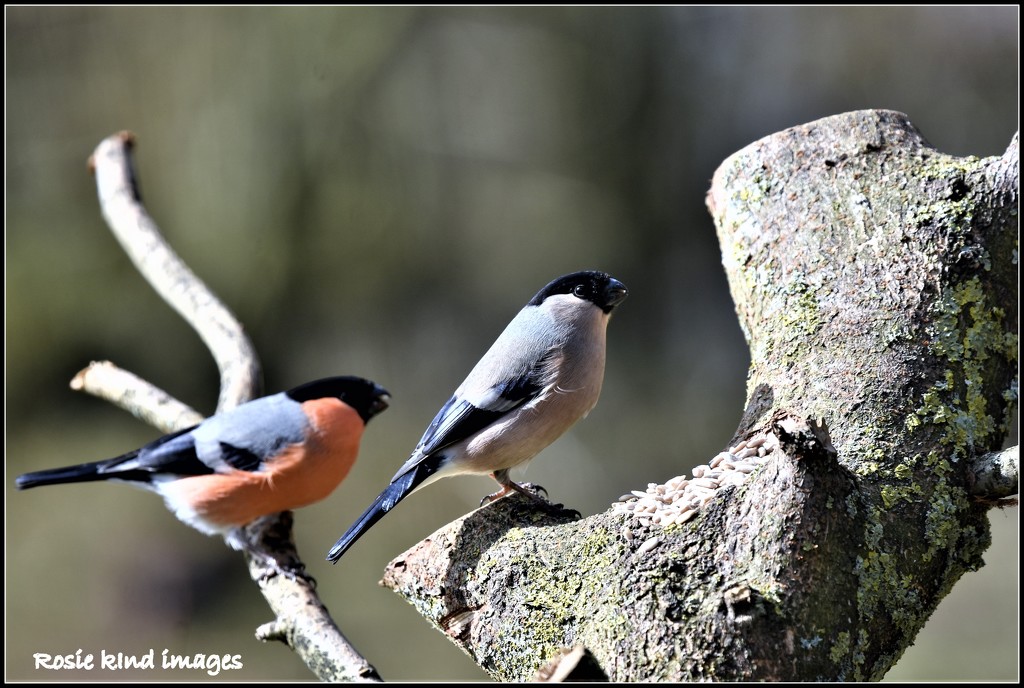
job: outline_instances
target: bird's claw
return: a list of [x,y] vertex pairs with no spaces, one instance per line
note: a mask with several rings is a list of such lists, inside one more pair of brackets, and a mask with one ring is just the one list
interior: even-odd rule
[[[480,507],[490,503],[513,492],[517,492],[533,500],[543,503],[547,503],[546,497],[548,493],[546,489],[541,486],[528,483],[523,485],[513,482],[503,483],[500,490],[494,493],[485,496],[480,503]],[[543,492],[545,497],[538,496],[537,492]]]
[[548,500],[549,492],[543,486],[531,483],[525,483],[519,486],[532,493],[543,493],[544,499]]
[[531,483],[524,483],[522,484],[517,484],[518,491],[534,500],[546,509],[553,509],[570,513],[577,519],[582,518],[582,514],[578,511],[574,509],[568,509],[563,504],[550,502],[549,493],[543,486]]
[[510,482],[497,492],[486,496],[480,501],[480,507],[484,506],[513,492],[518,492],[546,509],[554,509],[571,514],[574,520],[582,519],[582,514],[578,510],[566,508],[563,504],[556,504],[549,501],[548,496],[548,491],[542,486],[530,483],[519,484]]

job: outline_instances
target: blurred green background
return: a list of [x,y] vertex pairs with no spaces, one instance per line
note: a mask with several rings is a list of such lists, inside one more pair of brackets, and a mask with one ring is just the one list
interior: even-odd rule
[[[443,481],[411,497],[332,568],[322,554],[401,465],[435,412],[514,313],[550,278],[581,268],[605,268],[632,291],[610,325],[606,390],[595,412],[520,474],[586,515],[603,511],[623,492],[666,480],[711,457],[729,440],[743,408],[747,353],[734,313],[704,195],[722,159],[762,136],[825,116],[867,107],[903,110],[938,150],[956,155],[1001,155],[1018,126],[1018,7],[964,8],[189,8],[7,8],[6,307],[6,570],[7,678],[17,680],[204,680],[205,671],[44,672],[33,668],[33,653],[240,654],[244,669],[221,672],[215,680],[307,680],[313,675],[283,646],[254,641],[253,629],[271,617],[236,553],[176,522],[156,496],[117,485],[71,486],[16,494],[12,479],[20,472],[117,455],[159,434],[106,403],[69,391],[68,380],[92,359],[111,359],[208,414],[214,408],[219,378],[197,337],[153,294],[122,254],[100,217],[86,159],[101,139],[123,128],[138,134],[137,162],[146,205],[176,250],[241,319],[263,358],[268,392],[333,374],[364,374],[391,389],[394,406],[369,426],[355,471],[327,502],[297,512],[297,540],[327,605],[344,632],[388,680],[469,680],[486,676],[398,597],[376,585],[387,560],[473,507],[494,485],[481,477]],[[994,541],[985,568],[962,579],[888,678],[909,680],[1012,679],[1018,677],[1018,510],[992,512]]]

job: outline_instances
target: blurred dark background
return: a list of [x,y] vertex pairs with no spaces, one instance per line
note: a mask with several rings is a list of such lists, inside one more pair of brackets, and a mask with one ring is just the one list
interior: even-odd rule
[[[268,393],[331,374],[364,374],[391,389],[394,406],[368,427],[359,463],[329,501],[297,512],[298,544],[337,623],[388,680],[468,680],[485,676],[404,602],[377,584],[386,561],[474,506],[494,485],[482,477],[445,480],[411,497],[369,533],[335,568],[322,561],[326,550],[404,461],[430,419],[513,314],[550,278],[579,268],[603,268],[626,283],[631,292],[609,327],[609,359],[603,399],[591,415],[517,476],[546,486],[554,499],[588,514],[604,511],[621,493],[665,480],[707,460],[729,440],[742,410],[748,356],[732,307],[704,197],[714,170],[725,157],[762,136],[825,116],[868,107],[904,111],[938,150],[956,155],[999,156],[1018,127],[1018,7],[966,8],[218,8],[6,8],[7,678],[18,680],[207,680],[205,671],[49,673],[33,669],[33,653],[109,652],[241,655],[244,669],[219,673],[217,680],[305,680],[313,677],[286,648],[253,640],[254,627],[272,618],[236,553],[178,523],[156,496],[117,485],[70,486],[16,494],[12,479],[20,472],[120,454],[159,434],[104,402],[69,391],[68,380],[92,359],[110,359],[209,414],[217,400],[217,371],[199,340],[137,275],[101,220],[86,159],[101,139],[123,128],[135,131],[143,198],[171,244],[242,320],[262,357]],[[992,512],[994,539],[985,568],[962,579],[888,678],[913,680],[1010,679],[1018,677],[1018,510]]]

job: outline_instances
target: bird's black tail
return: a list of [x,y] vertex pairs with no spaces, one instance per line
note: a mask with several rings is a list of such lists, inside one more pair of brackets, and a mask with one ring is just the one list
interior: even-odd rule
[[108,459],[100,461],[24,474],[16,478],[16,488],[21,489],[27,489],[35,487],[48,485],[106,480],[116,477],[124,478],[124,476],[116,476],[104,471],[114,460]]
[[421,463],[406,473],[396,478],[374,501],[371,505],[341,537],[330,550],[327,555],[327,560],[336,563],[341,557],[355,542],[361,536],[375,524],[398,503],[410,494],[434,472]]
[[191,433],[195,425],[164,436],[140,448],[116,457],[93,462],[24,474],[15,479],[18,490],[48,485],[111,480],[150,484],[155,476],[160,474],[201,475],[214,471],[198,458]]

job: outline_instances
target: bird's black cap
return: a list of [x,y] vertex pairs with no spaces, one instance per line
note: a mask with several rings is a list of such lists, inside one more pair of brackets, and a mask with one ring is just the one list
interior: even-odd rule
[[572,273],[556,278],[537,293],[527,305],[538,306],[551,296],[562,294],[570,294],[593,303],[606,313],[610,313],[614,307],[624,300],[628,294],[628,290],[623,283],[603,272],[590,270]]
[[301,385],[286,392],[288,397],[299,403],[327,397],[336,397],[355,409],[365,423],[388,407],[391,395],[384,388],[369,380],[355,376],[337,376],[318,380]]

